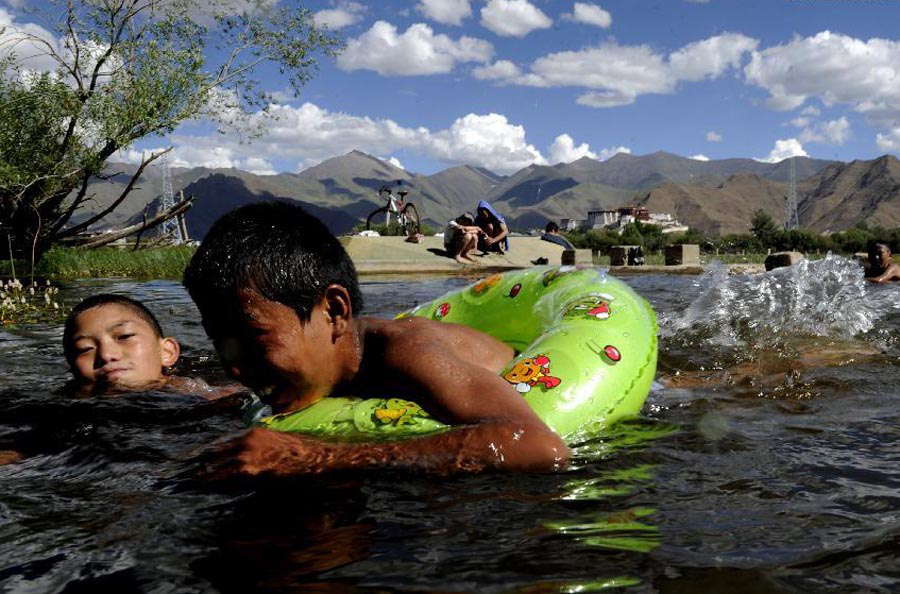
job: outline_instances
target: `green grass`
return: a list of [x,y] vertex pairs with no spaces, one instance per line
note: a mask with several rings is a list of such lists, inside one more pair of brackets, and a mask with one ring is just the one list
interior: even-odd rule
[[[762,253],[734,254],[727,253],[713,254],[709,254],[703,253],[700,258],[702,263],[707,264],[713,261],[719,261],[725,264],[735,264],[746,263],[763,264],[768,254]],[[806,256],[812,259],[817,259],[822,257],[821,255],[809,254]]]
[[[101,248],[89,250],[70,248],[54,248],[45,254],[37,266],[37,275],[56,279],[97,278],[108,277],[126,277],[144,279],[180,279],[196,248],[187,246],[171,246],[134,251],[111,248]],[[24,271],[20,271],[17,266],[17,271],[21,277]]]

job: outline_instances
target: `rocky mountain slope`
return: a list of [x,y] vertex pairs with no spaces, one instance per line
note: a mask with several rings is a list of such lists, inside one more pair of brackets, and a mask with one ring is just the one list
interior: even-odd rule
[[[401,182],[417,205],[423,221],[438,227],[465,210],[472,210],[479,199],[489,199],[518,230],[541,226],[549,219],[584,218],[588,210],[640,203],[655,211],[670,212],[687,224],[711,233],[746,232],[753,212],[760,207],[782,221],[791,162],[763,163],[748,159],[698,161],[663,152],[640,156],[619,154],[603,162],[585,157],[569,164],[527,167],[509,176],[500,176],[484,169],[468,166],[453,167],[429,176],[411,173],[356,150],[297,173],[261,176],[233,169],[173,169],[173,187],[198,198],[187,219],[193,237],[202,237],[214,219],[235,206],[257,200],[296,200],[326,221],[337,234],[348,230],[381,204],[376,191],[383,185]],[[887,156],[872,161],[836,162],[796,157],[801,224],[820,230],[840,230],[863,220],[889,225],[900,224],[898,159]],[[145,208],[153,213],[162,187],[159,168],[149,167],[132,197],[104,225],[114,225],[140,217]],[[108,170],[119,174],[91,184],[95,197],[91,210],[97,211],[117,196],[135,166],[114,164]]]
[[[832,163],[816,174],[797,184],[798,211],[800,226],[822,232],[842,231],[861,222],[888,227],[900,226],[900,162],[894,157],[886,155],[871,161],[854,161],[850,163]],[[755,174],[742,173],[731,176],[723,183],[716,186],[668,183],[646,192],[637,202],[653,211],[673,213],[682,223],[709,233],[735,233],[748,231],[753,213],[758,209],[766,210],[779,224],[785,220],[785,199],[789,190],[789,183],[765,179]]]

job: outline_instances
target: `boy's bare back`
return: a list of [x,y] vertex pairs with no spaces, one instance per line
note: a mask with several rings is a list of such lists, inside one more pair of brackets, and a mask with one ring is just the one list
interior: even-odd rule
[[513,356],[511,348],[473,329],[420,319],[386,320],[358,316],[364,305],[353,265],[342,246],[323,224],[297,206],[283,203],[258,203],[239,208],[215,222],[185,272],[185,284],[203,316],[203,323],[229,375],[252,389],[277,413],[287,413],[311,406],[325,398],[344,395],[367,396],[377,392],[413,399],[434,417],[454,427],[442,433],[399,441],[360,444],[327,442],[306,436],[254,428],[232,443],[230,471],[284,475],[350,468],[384,467],[411,468],[442,472],[491,468],[545,471],[565,466],[569,453],[567,447],[498,373]]

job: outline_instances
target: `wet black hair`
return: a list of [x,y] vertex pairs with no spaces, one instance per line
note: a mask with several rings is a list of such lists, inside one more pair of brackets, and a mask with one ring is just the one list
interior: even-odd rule
[[238,306],[238,292],[242,287],[251,289],[268,299],[293,308],[302,322],[310,320],[313,307],[324,297],[327,287],[334,284],[344,287],[349,293],[353,314],[359,314],[363,304],[354,265],[341,244],[322,222],[297,205],[284,202],[260,202],[243,206],[224,215],[212,226],[186,268],[183,283],[206,321],[224,313],[233,313]]
[[112,294],[98,294],[86,298],[76,305],[69,314],[65,322],[63,337],[63,349],[66,360],[71,367],[74,360],[74,335],[78,316],[85,311],[101,306],[111,304],[120,305],[129,309],[148,324],[154,332],[157,338],[163,338],[164,334],[161,326],[155,315],[141,302],[124,295]]
[[559,232],[559,227],[555,222],[551,221],[546,224],[545,228],[545,232],[548,233],[554,233]]
[[474,215],[469,212],[465,212],[457,217],[455,220],[456,223],[464,225],[470,225],[468,226],[474,225],[475,219]]
[[890,246],[886,242],[873,241],[868,242],[868,248],[867,250],[870,261],[873,260],[876,254],[880,248],[884,248],[891,252]]

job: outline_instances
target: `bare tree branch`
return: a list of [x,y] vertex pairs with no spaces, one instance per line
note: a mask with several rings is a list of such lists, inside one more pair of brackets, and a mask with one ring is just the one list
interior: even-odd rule
[[54,224],[49,234],[51,238],[56,236],[62,228],[71,218],[75,212],[85,200],[85,198],[90,178],[90,172],[85,172],[78,193],[64,213],[60,216]]
[[116,209],[125,199],[131,191],[144,170],[148,165],[158,158],[172,150],[172,147],[156,153],[154,153],[143,159],[137,170],[118,198],[105,209],[96,215],[83,222],[57,234],[56,238],[59,239],[71,236],[80,232],[86,229],[91,225],[101,220]]
[[132,225],[111,233],[104,233],[100,238],[89,241],[78,246],[85,249],[100,247],[111,243],[117,240],[154,227],[170,219],[186,212],[192,207],[194,198],[195,197],[191,196],[148,221]]

